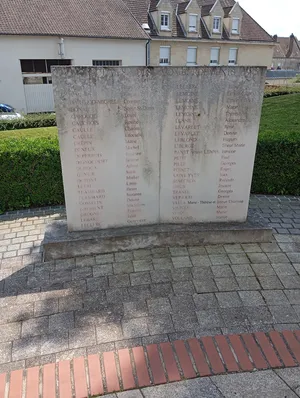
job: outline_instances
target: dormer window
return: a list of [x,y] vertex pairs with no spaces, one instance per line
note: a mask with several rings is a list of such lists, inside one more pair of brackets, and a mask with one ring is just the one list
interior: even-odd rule
[[190,14],[189,17],[189,32],[196,32],[197,30],[197,21],[198,15],[194,14]]
[[239,34],[239,28],[240,22],[239,18],[233,18],[232,23],[232,34]]
[[161,15],[161,30],[170,30],[170,13],[168,12],[162,12]]
[[213,20],[213,33],[220,33],[221,31],[221,17],[214,17]]
[[221,17],[214,17],[213,26],[213,33],[221,33]]

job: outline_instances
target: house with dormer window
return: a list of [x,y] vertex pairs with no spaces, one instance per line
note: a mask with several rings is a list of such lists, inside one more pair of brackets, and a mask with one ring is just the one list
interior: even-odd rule
[[290,70],[300,71],[300,43],[294,35],[295,34],[291,34],[290,37],[278,37],[277,35],[273,36],[274,40],[276,44],[274,50],[273,60],[272,65],[273,69],[277,69]]
[[151,39],[148,54],[148,65],[155,66],[159,65],[164,66],[215,66],[222,65],[237,66],[265,66],[270,67],[272,63],[272,56],[275,43],[272,37],[234,0],[190,0],[186,1],[178,0],[124,0],[128,7],[139,23],[146,27]]

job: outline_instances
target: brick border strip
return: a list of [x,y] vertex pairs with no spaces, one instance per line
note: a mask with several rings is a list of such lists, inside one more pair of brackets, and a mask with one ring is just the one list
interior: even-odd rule
[[268,333],[258,332],[251,334],[206,336],[199,339],[193,338],[186,341],[181,340],[148,345],[144,347],[125,348],[114,352],[108,352],[76,358],[25,370],[17,370],[0,375],[0,398],[57,398],[85,398],[89,396],[98,396],[103,394],[173,382],[192,378],[239,372],[276,368],[300,366],[300,330],[279,332],[273,331]]

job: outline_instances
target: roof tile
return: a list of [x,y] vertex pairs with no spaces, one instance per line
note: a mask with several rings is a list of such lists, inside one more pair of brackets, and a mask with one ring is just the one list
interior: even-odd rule
[[148,36],[131,13],[129,9],[122,0],[31,0],[27,1],[21,0],[1,0],[0,5],[0,34],[15,35],[44,35],[86,37],[128,38],[141,39],[146,39]]

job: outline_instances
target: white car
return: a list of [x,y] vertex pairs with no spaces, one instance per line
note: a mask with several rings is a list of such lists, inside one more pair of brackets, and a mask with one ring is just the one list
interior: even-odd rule
[[6,104],[0,103],[0,121],[3,120],[8,120],[19,119],[23,117],[20,113],[16,112],[16,110],[11,106]]

